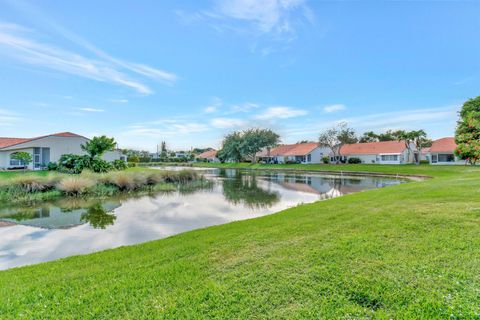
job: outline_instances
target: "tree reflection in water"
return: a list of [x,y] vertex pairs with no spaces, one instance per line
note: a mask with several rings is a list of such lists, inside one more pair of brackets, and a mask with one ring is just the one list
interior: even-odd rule
[[109,214],[102,205],[101,203],[97,203],[89,207],[88,207],[86,212],[81,215],[81,220],[89,223],[93,228],[98,229],[104,229],[108,226],[114,224],[116,217],[114,214]]
[[278,193],[263,189],[258,184],[255,173],[242,173],[239,171],[231,172],[221,171],[219,175],[224,178],[222,182],[223,186],[223,194],[226,200],[234,204],[242,204],[252,209],[269,208],[280,201],[280,196]]

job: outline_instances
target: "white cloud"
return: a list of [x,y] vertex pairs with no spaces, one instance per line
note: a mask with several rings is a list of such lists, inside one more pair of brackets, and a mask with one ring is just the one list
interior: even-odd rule
[[304,0],[265,0],[261,1],[253,0],[226,0],[218,1],[214,11],[215,13],[214,17],[229,18],[235,20],[247,22],[252,24],[256,30],[262,34],[274,32],[278,34],[292,33],[294,30],[293,16],[298,10],[303,18],[307,18],[304,16],[306,5]]
[[254,118],[260,120],[284,119],[302,116],[307,114],[307,111],[284,106],[276,106],[274,107],[270,107],[264,112],[255,116]]
[[12,126],[24,119],[20,117],[19,118],[18,114],[10,111],[9,110],[0,108],[0,127],[3,126]]
[[164,119],[145,123],[135,124],[128,126],[125,135],[132,136],[142,136],[142,135],[155,137],[170,136],[178,137],[184,135],[189,135],[204,132],[210,129],[206,124],[196,122],[192,122],[184,119],[173,118],[171,119]]
[[127,99],[110,99],[110,101],[116,103],[120,103],[125,104],[123,103],[127,103],[130,101]]
[[78,110],[86,112],[90,112],[94,113],[105,112],[105,110],[96,108],[86,107],[84,108],[78,108]]
[[211,120],[211,125],[216,128],[223,129],[229,128],[240,127],[244,126],[248,123],[245,120],[232,118],[216,118]]
[[332,105],[328,105],[323,107],[323,111],[326,113],[332,113],[347,109],[346,108],[346,106],[342,104],[334,104]]
[[217,107],[215,106],[208,106],[204,108],[204,112],[207,113],[213,113],[217,111]]
[[232,113],[241,112],[249,112],[253,109],[256,109],[260,107],[259,105],[254,103],[248,102],[245,103],[231,106],[230,110]]
[[50,69],[102,82],[106,82],[127,87],[133,89],[142,94],[149,94],[153,93],[152,89],[142,81],[132,78],[127,72],[153,79],[159,79],[171,83],[175,82],[178,78],[175,74],[167,72],[141,64],[128,62],[114,58],[86,42],[78,38],[72,37],[69,39],[77,43],[81,43],[83,47],[94,53],[96,57],[92,58],[49,44],[44,43],[36,40],[32,37],[38,36],[32,32],[27,32],[26,29],[20,26],[9,24],[0,24],[0,48],[4,48],[0,52],[12,58],[27,64]]

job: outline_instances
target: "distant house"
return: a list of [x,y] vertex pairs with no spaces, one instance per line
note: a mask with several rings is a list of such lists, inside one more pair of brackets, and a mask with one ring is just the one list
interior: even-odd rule
[[426,161],[430,162],[430,147],[425,147],[427,148],[422,148],[421,152],[421,156],[420,160],[422,161]]
[[[349,144],[342,146],[340,153],[344,162],[351,158],[359,158],[363,164],[406,164],[414,162],[415,158],[419,156],[412,144],[411,151],[406,147],[406,143],[403,141],[385,141],[381,142],[373,142],[365,143]],[[331,157],[332,162],[336,160]]]
[[306,164],[310,164],[321,163],[324,156],[328,156],[330,152],[329,148],[322,147],[317,143],[311,142],[309,143],[287,144],[272,148],[269,153],[268,150],[263,150],[257,154],[257,158],[261,161],[268,163],[287,163],[292,162]]
[[457,147],[454,137],[446,137],[433,141],[432,145],[429,150],[429,160],[431,164],[436,165],[445,165],[466,164],[465,160],[460,159],[453,153]]
[[[32,138],[5,138],[0,137],[0,168],[7,169],[22,168],[26,166],[18,160],[12,159],[12,155],[18,152],[27,152],[32,154],[33,162],[28,165],[28,169],[41,169],[46,167],[49,162],[57,162],[63,154],[74,154],[83,155],[86,153],[81,149],[81,145],[86,143],[90,139],[70,132],[64,132]],[[111,161],[119,159],[126,160],[124,155],[117,151],[109,151],[103,156],[104,160]]]
[[196,159],[200,161],[201,161],[216,163],[221,161],[217,158],[217,151],[215,150],[208,150],[210,151],[206,151],[196,156]]

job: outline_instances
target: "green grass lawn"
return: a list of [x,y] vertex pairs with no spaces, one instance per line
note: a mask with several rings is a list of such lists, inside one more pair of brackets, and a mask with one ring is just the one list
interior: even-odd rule
[[[354,165],[337,167],[321,165],[303,166],[289,165],[289,169],[373,171],[396,174],[425,174],[436,178],[353,194],[330,200],[300,206],[272,215],[189,232],[157,241],[0,272],[0,319],[32,318],[127,319],[257,318],[394,319],[479,319],[480,308],[480,168],[458,167]],[[284,166],[257,166],[263,168],[279,168]]]

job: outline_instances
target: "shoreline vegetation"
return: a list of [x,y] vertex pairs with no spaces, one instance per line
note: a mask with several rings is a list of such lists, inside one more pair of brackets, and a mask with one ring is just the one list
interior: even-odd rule
[[121,193],[126,194],[131,194],[178,190],[182,185],[193,184],[204,181],[203,176],[192,170],[170,171],[141,168],[137,168],[120,171],[113,171],[106,173],[95,173],[86,170],[79,174],[70,174],[51,172],[12,172],[0,173],[0,203],[4,206],[54,200],[64,197],[80,197],[105,198],[114,196]]
[[[351,194],[338,198],[298,206],[267,216],[187,232],[169,238],[41,264],[0,271],[0,295],[5,298],[0,306],[0,313],[5,319],[28,318],[74,318],[81,314],[91,318],[298,318],[463,319],[477,318],[479,313],[478,298],[480,255],[480,240],[478,236],[480,220],[480,168],[469,166],[390,166],[380,165],[310,166],[301,165],[297,167],[312,170],[346,170],[429,175],[433,179]],[[296,165],[219,165],[203,164],[210,167],[263,169],[267,168],[296,169]]]

